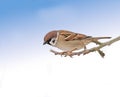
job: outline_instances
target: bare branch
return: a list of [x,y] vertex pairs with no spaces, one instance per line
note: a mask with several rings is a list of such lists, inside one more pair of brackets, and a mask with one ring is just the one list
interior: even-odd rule
[[[110,41],[105,42],[100,44],[99,46],[91,48],[91,49],[84,50],[79,52],[73,52],[69,55],[66,54],[68,53],[63,52],[65,53],[55,51],[53,50],[49,50],[56,55],[63,55],[66,57],[67,56],[73,57],[72,56],[76,55],[80,56],[81,54],[85,55],[89,53],[97,51],[101,56],[102,57],[106,56],[105,55],[104,52],[100,50],[102,48],[106,46],[108,46],[114,43],[115,42],[119,41],[120,40],[120,36],[119,36],[115,38],[110,40]],[[63,54],[61,54],[61,53],[62,53]]]

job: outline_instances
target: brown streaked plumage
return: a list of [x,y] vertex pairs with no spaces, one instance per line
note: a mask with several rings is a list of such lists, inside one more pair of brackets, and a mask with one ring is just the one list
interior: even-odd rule
[[108,39],[112,37],[96,37],[88,36],[83,34],[71,32],[72,31],[62,30],[53,30],[55,31],[51,31],[46,34],[44,38],[44,43],[42,44],[48,44],[52,46],[56,47],[64,51],[65,52],[71,52],[75,50],[78,50],[84,48],[86,51],[86,45],[92,42],[98,44],[102,44],[97,40],[102,39]]

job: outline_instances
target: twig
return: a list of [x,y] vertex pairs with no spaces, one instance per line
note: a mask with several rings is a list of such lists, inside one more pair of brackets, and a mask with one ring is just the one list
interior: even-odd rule
[[[91,48],[91,49],[84,50],[79,52],[74,52],[70,54],[72,55],[68,55],[71,57],[75,55],[76,55],[80,56],[81,54],[85,55],[91,52],[93,52],[97,51],[101,56],[102,57],[106,56],[105,55],[104,52],[100,50],[102,48],[106,46],[108,46],[114,43],[115,42],[119,41],[120,40],[120,36],[117,37],[111,40],[100,44],[99,46]],[[49,50],[56,55],[61,55],[61,54],[61,52],[53,51],[55,50]],[[64,55],[66,58],[66,53],[65,53],[63,54],[62,55]]]

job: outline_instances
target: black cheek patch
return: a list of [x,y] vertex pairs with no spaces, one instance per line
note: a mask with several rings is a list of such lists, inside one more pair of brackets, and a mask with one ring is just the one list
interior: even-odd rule
[[50,38],[47,42],[48,45],[52,45],[50,43],[51,39]]

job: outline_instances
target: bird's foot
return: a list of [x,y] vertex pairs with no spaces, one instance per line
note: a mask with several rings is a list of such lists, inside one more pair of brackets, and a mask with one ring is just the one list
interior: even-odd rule
[[73,51],[77,50],[77,48],[75,48],[69,51],[67,51],[61,52],[61,55],[64,55],[66,58],[66,56],[70,56],[72,59],[73,53]]
[[83,52],[83,55],[87,54],[88,52],[89,54],[89,50],[85,49]]
[[72,56],[72,51],[66,51],[58,53],[62,56],[64,55],[64,57],[70,56],[71,58]]
[[60,55],[66,57],[68,56],[72,57],[72,51],[70,51],[58,52],[53,50],[49,50],[56,55]]
[[77,49],[75,47],[75,49],[68,51],[58,52],[53,50],[49,50],[56,55],[60,55],[66,57],[68,56],[72,58],[73,54],[73,51]]

